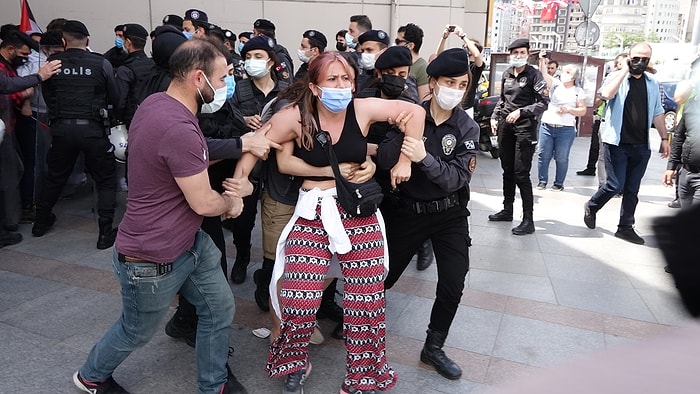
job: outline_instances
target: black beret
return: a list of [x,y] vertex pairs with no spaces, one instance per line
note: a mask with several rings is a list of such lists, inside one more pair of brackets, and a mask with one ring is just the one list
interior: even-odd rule
[[62,39],[61,41],[62,35],[59,30],[50,30],[44,33],[43,33],[40,41],[40,45],[45,46],[62,46]]
[[358,38],[358,42],[361,44],[368,41],[373,41],[382,43],[387,46],[390,44],[390,39],[388,34],[382,30],[369,30],[362,34]]
[[324,51],[327,45],[327,40],[324,34],[316,30],[308,30],[303,33],[303,37],[308,39],[312,47],[317,47]]
[[244,32],[239,33],[238,37],[239,39],[243,37],[248,38],[246,39],[251,39],[253,36],[253,32],[246,31]]
[[521,39],[517,39],[511,43],[508,47],[508,51],[519,48],[524,48],[522,47],[529,49],[530,45],[529,40],[524,38],[519,38]]
[[152,44],[152,56],[155,63],[160,66],[165,68],[169,68],[169,61],[170,57],[177,47],[188,40],[187,39],[178,28],[171,25],[164,25],[162,26],[158,26],[155,30],[155,38]]
[[183,18],[178,15],[170,14],[164,17],[162,21],[163,24],[171,25],[176,27],[180,30],[182,28]]
[[432,61],[428,65],[426,69],[427,74],[435,78],[442,76],[451,77],[461,76],[470,73],[470,66],[467,51],[461,48],[452,48],[442,52]]
[[184,20],[190,20],[194,22],[195,21],[204,23],[208,23],[208,18],[207,14],[203,11],[195,9],[190,9],[186,11],[185,15]]
[[268,52],[274,52],[275,43],[273,39],[264,35],[252,37],[248,42],[245,43],[241,51],[241,55],[244,59],[248,51],[259,49],[264,50]]
[[413,63],[410,49],[404,46],[391,46],[384,51],[376,58],[375,65],[375,69],[383,70],[396,67],[407,66],[411,66]]
[[138,24],[133,23],[123,24],[123,34],[125,37],[141,39],[145,41],[149,35],[148,31],[142,26]]
[[226,40],[232,41],[236,41],[237,39],[236,34],[230,30],[226,29],[224,29],[223,32],[223,34]]
[[274,24],[270,21],[266,19],[258,19],[254,22],[253,26],[254,28],[266,30],[270,30],[274,31],[276,28]]
[[81,35],[89,36],[89,32],[85,25],[81,22],[76,20],[69,20],[64,23],[62,30],[63,32],[74,33],[83,34]]

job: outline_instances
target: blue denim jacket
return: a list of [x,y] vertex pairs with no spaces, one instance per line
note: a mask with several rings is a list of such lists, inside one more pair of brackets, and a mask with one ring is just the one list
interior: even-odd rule
[[[629,80],[630,76],[623,81],[616,95],[608,100],[604,118],[604,123],[601,128],[601,138],[604,143],[615,145],[619,145],[623,119],[623,109],[626,98],[629,91]],[[647,124],[651,127],[653,118],[664,113],[662,105],[658,82],[647,73],[645,71],[644,76],[646,80],[647,93],[648,117]],[[604,86],[611,82],[620,71],[616,71],[608,75],[601,86]]]

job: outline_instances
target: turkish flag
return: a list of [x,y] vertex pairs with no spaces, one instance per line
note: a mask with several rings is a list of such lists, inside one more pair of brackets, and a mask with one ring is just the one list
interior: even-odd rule
[[35,19],[29,5],[28,0],[21,0],[21,5],[20,31],[21,31],[27,34],[35,32],[42,33],[42,31]]
[[543,7],[542,12],[540,16],[540,21],[542,22],[546,22],[555,21],[556,17],[557,10],[558,8],[556,2],[552,2],[547,4]]

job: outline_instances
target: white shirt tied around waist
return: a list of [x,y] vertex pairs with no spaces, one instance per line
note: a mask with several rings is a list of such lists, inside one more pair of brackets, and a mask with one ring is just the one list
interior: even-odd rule
[[576,117],[569,113],[565,113],[561,114],[558,112],[560,107],[565,106],[569,108],[575,108],[579,99],[584,99],[584,92],[580,87],[574,86],[568,88],[564,86],[562,82],[555,78],[550,89],[550,101],[547,109],[542,115],[541,122],[552,125],[565,126],[576,126]]
[[[320,201],[321,207],[320,218],[329,238],[329,251],[334,254],[326,277],[342,277],[340,265],[336,254],[345,254],[351,251],[352,245],[343,225],[337,206],[336,197],[337,193],[336,188],[322,190],[318,188],[310,190],[300,189],[297,204],[293,215],[283,230],[277,243],[275,263],[269,289],[271,304],[277,316],[281,318],[281,310],[279,304],[277,284],[284,274],[285,264],[285,248],[288,236],[299,217],[309,220],[314,220],[316,216],[316,209]],[[385,275],[388,270],[388,249],[385,225],[381,212],[377,209],[376,216],[382,232],[384,248],[384,261]]]

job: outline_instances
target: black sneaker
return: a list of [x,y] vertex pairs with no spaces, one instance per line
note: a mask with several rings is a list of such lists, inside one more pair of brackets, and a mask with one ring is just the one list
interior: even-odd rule
[[680,202],[678,198],[675,199],[668,203],[668,207],[673,208],[681,208],[681,206]]
[[[231,369],[227,362],[226,366],[227,368],[227,381],[223,387],[221,394],[249,394],[245,388],[237,379],[233,374]],[[230,347],[230,353],[232,353],[232,349]]]
[[618,229],[614,236],[619,238],[638,245],[642,245],[645,243],[644,239],[639,236],[632,227],[628,227],[630,228]]
[[535,187],[539,190],[545,190],[546,188],[546,183],[542,182],[541,182]]
[[551,189],[553,191],[563,191],[564,189],[564,187],[559,185],[553,185]]
[[32,232],[33,236],[38,237],[42,236],[51,229],[54,224],[56,220],[55,214],[51,213],[46,221],[42,221],[36,220],[32,228]]
[[76,371],[73,376],[73,381],[76,387],[81,390],[88,393],[93,394],[130,394],[123,388],[111,377],[104,381],[99,383],[90,382],[86,381],[79,375],[79,371]]
[[187,325],[183,318],[179,318],[177,313],[175,313],[165,326],[165,333],[169,336],[176,339],[183,338],[187,344],[192,347],[195,347],[196,343],[196,334],[197,328],[196,324],[192,325]]
[[284,385],[282,394],[304,394],[303,385],[307,375],[311,372],[311,364],[307,361],[306,367],[300,370],[287,375],[286,376]]
[[591,169],[587,168],[587,169],[579,171],[576,172],[577,175],[582,176],[595,176],[595,169]]
[[589,229],[595,229],[596,225],[596,213],[591,211],[591,210],[587,201],[584,205],[584,222]]
[[14,245],[20,243],[23,239],[22,234],[13,232],[4,231],[0,231],[0,248],[7,246]]

